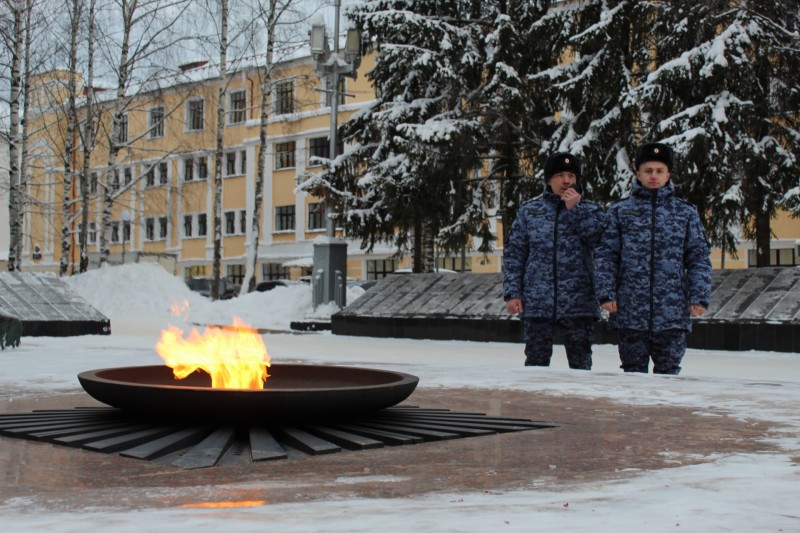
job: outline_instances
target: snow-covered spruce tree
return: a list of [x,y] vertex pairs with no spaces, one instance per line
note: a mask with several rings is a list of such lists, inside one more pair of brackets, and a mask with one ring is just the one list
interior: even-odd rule
[[482,89],[483,117],[488,145],[486,154],[489,158],[489,178],[500,183],[498,212],[504,222],[503,229],[506,237],[522,203],[541,192],[541,181],[533,179],[534,166],[542,140],[548,138],[552,132],[555,109],[551,100],[543,97],[550,86],[541,78],[531,79],[532,74],[546,70],[558,64],[562,57],[549,42],[549,29],[541,28],[539,21],[547,11],[549,1],[512,0],[508,2],[494,2],[495,12],[488,15],[491,24],[483,42],[486,51],[485,83]]
[[667,3],[667,7],[653,23],[650,44],[654,60],[650,70],[642,73],[636,90],[645,112],[644,138],[662,140],[674,148],[678,156],[673,174],[673,181],[680,195],[695,204],[705,224],[709,240],[714,244],[731,250],[735,249],[734,227],[738,227],[741,198],[740,184],[734,178],[734,170],[730,156],[735,149],[730,133],[725,126],[732,111],[741,107],[742,103],[729,92],[725,70],[718,60],[724,57],[711,52],[717,38],[720,8],[727,9],[728,2],[696,2],[678,0]]
[[[346,14],[362,30],[364,42],[378,50],[375,67],[366,75],[375,86],[377,97],[372,104],[340,127],[340,138],[351,147],[333,161],[328,161],[325,173],[307,179],[299,188],[325,197],[332,205],[348,236],[361,239],[365,249],[371,250],[377,242],[391,242],[403,253],[413,250],[414,272],[433,271],[433,247],[436,242],[444,252],[459,250],[466,245],[466,236],[482,232],[492,196],[490,182],[471,179],[480,166],[484,138],[478,98],[484,62],[480,41],[484,26],[482,2],[462,0],[447,2],[416,2],[408,0],[377,0],[353,4]],[[489,231],[481,235],[490,240]]]
[[538,24],[543,36],[548,36],[552,54],[564,54],[561,64],[532,76],[532,80],[541,84],[546,98],[552,99],[558,110],[555,130],[549,140],[542,145],[539,169],[547,156],[558,151],[570,151],[580,156],[584,163],[583,182],[596,200],[604,202],[624,196],[629,190],[634,176],[631,166],[631,158],[641,138],[640,126],[641,114],[634,92],[636,75],[647,70],[651,60],[646,39],[650,25],[664,7],[662,3],[631,0],[589,0],[568,4],[562,8],[552,9]]
[[681,194],[698,206],[712,244],[734,251],[739,226],[744,238],[756,240],[758,266],[769,266],[770,221],[783,202],[785,191],[796,184],[800,171],[796,151],[799,139],[798,131],[800,52],[798,48],[798,6],[789,0],[766,3],[745,1],[694,2],[687,0],[672,0],[651,33],[660,37],[652,41],[658,63],[642,82],[638,91],[649,120],[648,137],[662,139],[675,148],[679,155],[675,176]]

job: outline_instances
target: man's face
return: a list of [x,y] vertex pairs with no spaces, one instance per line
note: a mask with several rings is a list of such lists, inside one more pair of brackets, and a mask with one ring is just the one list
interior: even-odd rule
[[549,180],[548,184],[553,192],[559,196],[562,196],[565,191],[572,185],[576,184],[576,176],[573,172],[563,171],[552,175]]
[[670,173],[666,164],[656,161],[648,161],[641,164],[637,172],[637,176],[642,185],[646,188],[651,189],[658,189],[664,187],[670,177]]

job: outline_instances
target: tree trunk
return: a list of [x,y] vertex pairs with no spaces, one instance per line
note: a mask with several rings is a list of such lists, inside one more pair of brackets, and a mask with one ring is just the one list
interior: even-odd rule
[[137,6],[136,2],[130,3],[122,1],[123,37],[120,54],[115,106],[112,118],[112,126],[108,143],[109,149],[105,182],[103,186],[103,203],[101,227],[98,246],[100,266],[105,266],[108,262],[109,253],[108,244],[111,228],[111,213],[113,205],[113,195],[112,184],[119,184],[119,170],[116,162],[120,147],[120,126],[124,106],[124,102],[130,69],[129,60],[130,39],[135,11]]
[[422,225],[423,233],[422,235],[421,272],[430,273],[436,271],[435,242],[435,231],[431,226],[430,221],[424,221]]
[[79,273],[87,272],[89,263],[88,254],[89,194],[90,164],[91,152],[93,151],[95,139],[94,118],[94,34],[95,0],[91,0],[88,7],[87,52],[87,69],[86,114],[85,125],[82,133],[83,137],[83,163],[80,180],[81,213],[80,230],[80,250]]
[[256,175],[253,213],[251,221],[251,228],[245,277],[239,294],[243,295],[254,289],[258,257],[258,245],[260,237],[260,223],[263,200],[267,151],[267,141],[269,110],[269,104],[272,92],[272,59],[275,41],[275,28],[278,16],[277,11],[277,0],[270,0],[267,24],[267,40],[265,64],[263,76],[261,82],[261,92],[259,142]]
[[226,65],[227,59],[228,0],[220,0],[221,13],[220,28],[220,46],[219,73],[220,81],[217,106],[216,146],[215,155],[214,191],[213,222],[214,247],[213,256],[213,281],[211,295],[212,299],[218,300],[220,296],[219,290],[221,275],[221,264],[222,232],[221,228],[222,208],[222,172],[224,141],[225,117],[225,104],[227,77]]
[[80,0],[72,0],[71,12],[69,63],[68,99],[67,116],[67,132],[63,155],[64,172],[62,198],[61,250],[59,273],[60,277],[66,275],[71,261],[71,230],[73,219],[73,193],[72,189],[73,179],[73,156],[75,152],[74,144],[76,135],[77,117],[76,95],[77,89],[77,59],[78,37],[80,14]]
[[756,267],[766,267],[770,266],[770,257],[771,235],[772,237],[770,216],[771,210],[766,210],[768,212],[760,213],[756,216],[755,225],[756,262]]
[[[28,188],[28,119],[30,107],[30,64],[32,31],[31,26],[31,20],[33,9],[33,0],[27,0],[26,6],[25,40],[23,89],[24,99],[22,111],[20,149],[20,170],[19,174],[18,203],[17,217],[21,237],[24,226],[24,220],[27,202],[22,201],[26,196]],[[17,255],[17,271],[21,268],[21,255]]]
[[24,36],[24,26],[23,11],[17,4],[11,3],[9,5],[13,11],[14,18],[11,53],[11,76],[9,105],[10,111],[10,129],[8,138],[9,146],[9,181],[10,185],[9,198],[10,224],[10,238],[8,268],[11,271],[19,270],[22,250],[22,229],[19,216],[21,210],[20,171],[20,156],[19,152],[20,144],[20,99],[22,84],[22,76],[21,74]]

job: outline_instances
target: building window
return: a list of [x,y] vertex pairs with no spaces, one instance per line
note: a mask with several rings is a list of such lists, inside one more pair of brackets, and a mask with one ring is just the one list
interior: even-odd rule
[[191,182],[194,178],[194,162],[193,158],[184,158],[183,162],[184,170],[183,180],[186,182]]
[[167,217],[159,217],[159,238],[162,239],[166,239],[168,231],[168,224]]
[[191,266],[184,269],[184,280],[188,281],[196,277],[206,277],[206,267],[203,265],[197,265],[195,266]]
[[384,259],[380,260],[367,260],[367,280],[374,280],[381,279],[385,277],[396,270],[396,265],[394,259]]
[[291,168],[295,167],[295,141],[283,143],[275,143],[275,169]]
[[207,214],[198,214],[198,224],[197,222],[198,229],[198,236],[206,236],[208,232],[207,223]]
[[129,221],[123,221],[122,226],[122,238],[123,242],[129,242],[131,239],[131,222]]
[[236,226],[235,221],[236,211],[228,211],[224,213],[225,221],[224,235],[232,235],[236,233]]
[[128,115],[127,113],[120,116],[119,128],[119,132],[118,143],[123,144],[127,143],[128,139]]
[[146,174],[146,185],[147,187],[151,187],[155,185],[155,174],[154,167],[150,166],[147,171]]
[[168,181],[168,167],[166,162],[160,162],[158,166],[159,170],[159,184],[166,184]]
[[325,210],[322,202],[317,203],[308,203],[308,220],[307,229],[310,231],[324,229],[325,227]]
[[120,231],[119,222],[115,222],[117,221],[111,223],[111,239],[110,239],[112,243],[116,243],[120,242]]
[[288,205],[284,206],[275,206],[275,227],[276,231],[287,231],[294,230],[295,226],[295,205]]
[[275,115],[294,113],[294,80],[285,80],[277,83],[275,89],[276,98],[275,103]]
[[124,175],[124,183],[127,187],[132,181],[132,170],[130,167],[126,167],[123,171]]
[[203,130],[204,124],[204,101],[201,99],[187,101],[186,127],[187,131],[199,131]]
[[[437,267],[439,268],[451,270],[458,272],[462,272],[462,262],[461,257],[446,257],[437,259]],[[463,271],[468,272],[472,271],[472,257],[465,257],[465,262]]]
[[246,90],[238,90],[230,93],[229,114],[229,124],[237,124],[245,122],[246,118]]
[[198,161],[198,180],[206,180],[208,176],[208,166],[206,157],[200,157]]
[[208,177],[208,165],[206,156],[203,156],[196,159],[191,157],[183,158],[184,174],[184,182],[196,180],[206,180]]
[[[796,254],[794,248],[783,248],[779,249],[771,249],[769,255],[769,266],[794,266],[798,264]],[[748,250],[748,267],[755,267],[757,263],[757,253],[755,249]]]
[[155,241],[155,218],[145,218],[145,241]]
[[184,237],[189,238],[193,237],[193,215],[184,215]]
[[[246,234],[246,228],[247,224],[246,217],[246,210],[240,210],[238,211],[228,211],[224,213],[225,221],[224,234],[229,235]],[[238,226],[237,223],[237,217],[238,219]]]
[[116,168],[114,168],[111,173],[110,179],[111,181],[109,186],[112,191],[117,191],[120,185],[119,180],[119,170]]
[[157,106],[150,109],[149,116],[149,138],[160,138],[164,136],[164,119],[165,115],[163,106]]
[[245,273],[245,269],[244,265],[238,264],[233,265],[227,265],[226,270],[226,278],[232,283],[240,286],[243,282],[244,277]]
[[262,265],[262,279],[264,280],[289,279],[289,268],[283,266],[279,263],[266,263]]
[[795,257],[795,251],[792,247],[792,249],[779,249],[775,250],[776,257],[777,261],[777,265],[782,266],[792,266],[796,264]]
[[246,153],[245,149],[240,151],[230,152],[225,153],[224,170],[224,176],[226,177],[246,174]]
[[[339,105],[343,105],[345,102],[345,78],[341,76],[338,79],[338,91],[337,98]],[[329,89],[325,91],[325,103],[326,107],[330,107],[331,105],[333,95],[329,85],[331,78],[326,76],[326,88]]]
[[[326,159],[330,159],[330,141],[329,137],[316,137],[308,140],[308,166],[320,166],[322,162],[314,158]],[[343,152],[343,142],[337,139],[337,149],[336,154],[340,156]]]
[[97,240],[97,226],[95,222],[90,222],[88,225],[88,242],[91,243],[95,243]]
[[98,176],[97,172],[91,172],[90,175],[90,181],[89,183],[90,193],[97,193],[98,187]]
[[314,158],[329,159],[330,148],[329,137],[317,137],[309,139],[308,144],[308,151],[309,155],[308,166],[321,166],[321,161],[315,161]]
[[226,155],[226,166],[225,168],[226,172],[226,176],[231,176],[236,174],[236,152],[229,152],[224,155]]

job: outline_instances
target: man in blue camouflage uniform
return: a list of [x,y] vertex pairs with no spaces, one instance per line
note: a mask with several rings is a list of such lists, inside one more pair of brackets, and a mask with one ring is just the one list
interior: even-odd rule
[[602,307],[610,313],[609,326],[618,331],[621,366],[625,372],[648,372],[649,360],[653,361],[653,372],[660,374],[679,374],[686,345],[686,333],[691,330],[691,317],[703,315],[709,304],[711,273],[708,242],[696,208],[691,204],[675,196],[670,176],[674,160],[673,149],[661,143],[649,143],[638,147],[635,158],[637,177],[631,195],[612,204],[608,213],[608,225],[596,254],[597,295]]
[[513,223],[508,240],[504,245],[504,297],[509,314],[523,314],[526,366],[549,366],[552,355],[552,347],[556,326],[560,329],[570,368],[591,370],[594,323],[599,315],[594,289],[592,248],[598,241],[605,225],[605,213],[595,202],[582,200],[580,185],[581,161],[570,153],[558,153],[549,157],[544,167],[545,190],[542,195],[524,203]]

